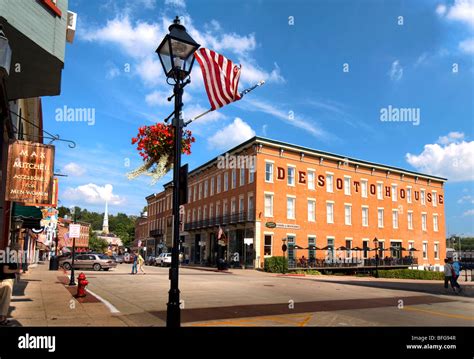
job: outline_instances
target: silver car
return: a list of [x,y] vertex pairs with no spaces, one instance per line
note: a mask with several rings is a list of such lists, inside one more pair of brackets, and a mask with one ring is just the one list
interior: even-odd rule
[[[106,271],[117,266],[117,262],[113,259],[103,254],[79,254],[75,256],[74,264],[74,268],[91,269],[98,271],[102,269]],[[72,257],[60,258],[60,265],[66,270],[70,270],[72,266]]]

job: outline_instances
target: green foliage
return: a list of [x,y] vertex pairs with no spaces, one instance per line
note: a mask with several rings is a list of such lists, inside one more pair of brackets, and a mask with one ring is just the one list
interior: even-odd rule
[[299,274],[314,275],[321,275],[321,272],[311,269],[307,269],[309,270],[297,270],[291,273]]
[[[136,216],[129,216],[123,213],[118,213],[115,215],[109,214],[109,232],[116,234],[122,241],[125,247],[131,244],[135,238],[135,224]],[[100,231],[102,229],[103,219],[103,213],[91,212],[86,209],[82,209],[79,207],[75,207],[75,216],[77,221],[90,223],[92,230]],[[66,214],[69,218],[73,219],[69,208],[62,206],[58,208],[60,217],[64,217]]]
[[474,237],[461,237],[457,235],[454,235],[446,239],[446,243],[447,247],[453,248],[456,250],[474,250]]
[[264,269],[266,272],[277,273],[287,273],[288,271],[288,260],[286,257],[278,256],[273,256],[275,257],[265,258],[264,265]]
[[105,253],[106,249],[108,248],[108,244],[106,240],[102,238],[98,238],[96,234],[91,229],[89,235],[90,235],[89,240],[89,249],[94,252],[101,253]]
[[420,270],[400,269],[395,269],[393,270],[379,270],[378,272],[380,278],[386,278],[409,279],[433,280],[444,280],[444,272],[440,272]]

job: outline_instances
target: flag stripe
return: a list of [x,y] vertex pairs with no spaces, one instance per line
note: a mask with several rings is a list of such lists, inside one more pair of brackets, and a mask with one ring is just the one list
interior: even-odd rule
[[201,68],[205,87],[211,107],[211,111],[217,109],[235,101],[240,100],[241,97],[238,91],[238,86],[241,68],[228,59],[214,51],[205,48],[201,48],[195,52],[195,56]]

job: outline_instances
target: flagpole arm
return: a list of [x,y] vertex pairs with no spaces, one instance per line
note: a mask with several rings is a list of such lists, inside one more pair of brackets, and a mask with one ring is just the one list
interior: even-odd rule
[[255,85],[241,92],[240,95],[242,97],[252,91],[258,87],[259,87],[265,84],[265,81],[263,80],[259,82]]
[[208,110],[188,120],[184,122],[184,125],[185,127],[195,120],[200,118],[201,117],[202,117],[207,114],[213,111],[212,108]]

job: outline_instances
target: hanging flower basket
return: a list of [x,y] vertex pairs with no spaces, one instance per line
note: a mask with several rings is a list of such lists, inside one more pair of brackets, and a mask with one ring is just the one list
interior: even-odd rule
[[[140,127],[137,137],[132,138],[132,145],[137,144],[137,149],[143,160],[143,164],[133,171],[127,174],[129,179],[133,179],[141,175],[147,175],[152,177],[152,184],[156,183],[162,177],[173,168],[174,156],[174,127],[170,124],[159,123],[149,126],[144,126]],[[183,130],[182,143],[182,153],[187,155],[191,154],[191,144],[196,141],[190,130]]]

